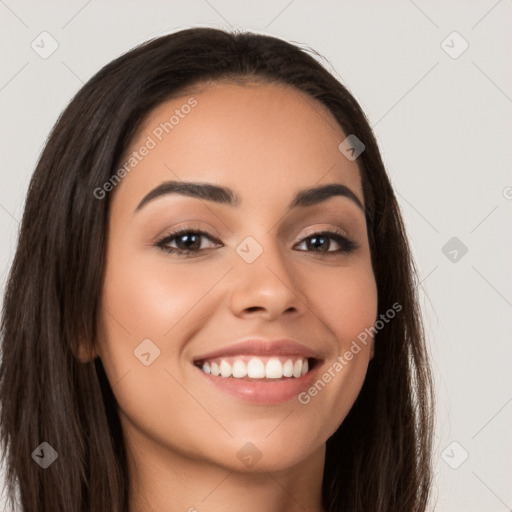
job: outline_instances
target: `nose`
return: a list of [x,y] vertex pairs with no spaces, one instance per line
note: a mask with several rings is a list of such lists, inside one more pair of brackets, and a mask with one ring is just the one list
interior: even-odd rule
[[307,309],[305,298],[299,284],[298,276],[293,274],[293,267],[286,260],[284,255],[280,253],[279,249],[266,244],[262,253],[254,262],[248,263],[236,255],[238,259],[231,275],[230,284],[232,291],[230,298],[230,306],[234,315],[239,317],[260,316],[268,320],[273,320],[285,313],[290,317],[297,317]]

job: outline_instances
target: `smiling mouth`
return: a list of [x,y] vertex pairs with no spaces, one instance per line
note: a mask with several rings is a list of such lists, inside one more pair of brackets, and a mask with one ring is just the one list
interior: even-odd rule
[[254,381],[267,382],[274,382],[277,380],[283,380],[296,379],[304,376],[308,373],[316,366],[317,362],[314,358],[308,358],[295,355],[285,356],[287,355],[271,356],[242,355],[238,356],[234,356],[195,361],[194,364],[205,373],[217,377]]

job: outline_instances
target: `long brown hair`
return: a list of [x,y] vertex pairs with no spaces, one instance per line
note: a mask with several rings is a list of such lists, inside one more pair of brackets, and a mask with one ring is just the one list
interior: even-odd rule
[[[125,446],[113,394],[99,357],[85,364],[77,359],[79,345],[92,348],[96,338],[105,260],[110,195],[99,201],[92,193],[111,178],[142,120],[152,109],[189,86],[210,80],[235,80],[252,78],[294,86],[327,107],[346,134],[355,134],[366,146],[358,161],[361,172],[372,261],[378,289],[379,315],[399,302],[403,309],[375,335],[375,351],[362,390],[347,417],[328,441],[322,490],[325,511],[418,512],[426,510],[431,482],[432,382],[418,303],[416,275],[397,201],[387,176],[372,130],[355,98],[307,51],[274,37],[245,33],[233,33],[211,28],[192,28],[151,40],[109,63],[85,84],[64,111],[52,131],[30,183],[17,247],[7,284],[1,326],[2,353],[0,381],[1,420],[0,440],[5,453],[8,498],[14,503],[17,492],[23,512],[123,512],[128,510],[129,496]],[[30,456],[45,441],[59,453],[56,461],[44,471]]]

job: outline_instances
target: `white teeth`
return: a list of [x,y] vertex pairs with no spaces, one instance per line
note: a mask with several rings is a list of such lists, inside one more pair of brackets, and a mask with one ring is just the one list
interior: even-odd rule
[[289,359],[284,363],[283,368],[283,376],[286,377],[292,377],[293,373],[293,361],[290,359]]
[[211,365],[211,374],[215,376],[219,376],[220,374],[220,370],[218,364],[214,362],[212,362]]
[[299,377],[301,376],[302,372],[303,363],[301,359],[300,359],[295,362],[293,370],[293,376],[298,378]]
[[266,378],[282,378],[283,372],[282,363],[276,358],[272,358],[268,360],[265,369],[265,374]]
[[233,365],[232,369],[232,373],[233,377],[238,378],[242,378],[246,376],[247,374],[247,368],[246,364],[242,361],[240,360],[236,360]]
[[298,378],[307,374],[309,369],[308,360],[305,358],[291,358],[284,360],[278,357],[262,358],[254,356],[249,359],[246,355],[239,358],[234,357],[213,361],[204,361],[201,368],[205,373],[226,378],[232,377],[241,379],[247,376],[252,379],[280,379],[284,377],[288,378],[293,377]]
[[252,358],[249,362],[247,366],[248,376],[250,378],[265,378],[265,367],[261,359],[257,358]]
[[223,360],[222,359],[220,366],[220,375],[223,377],[230,377],[232,372],[231,371],[231,365],[225,361]]

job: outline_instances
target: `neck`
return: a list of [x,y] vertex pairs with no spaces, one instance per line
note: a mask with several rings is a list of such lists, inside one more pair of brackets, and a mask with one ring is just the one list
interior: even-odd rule
[[155,445],[148,446],[149,442],[138,439],[136,443],[127,443],[130,498],[129,512],[217,512],[229,510],[243,510],[247,512],[302,512],[307,511],[322,512],[322,481],[325,456],[325,445],[305,459],[288,468],[269,471],[262,469],[258,471],[255,467],[244,471],[234,468],[219,466],[210,461],[191,459],[183,455]]

